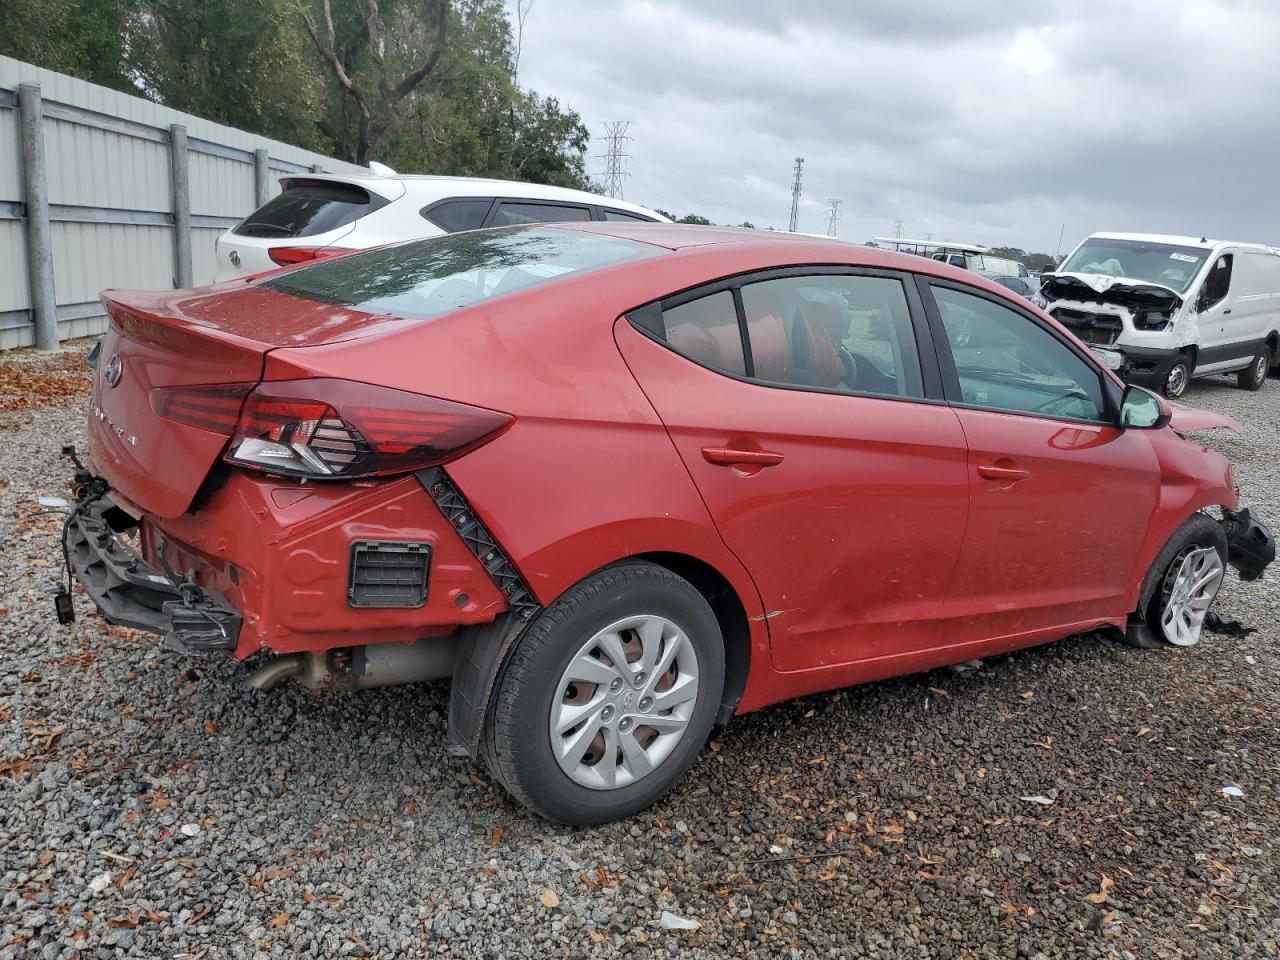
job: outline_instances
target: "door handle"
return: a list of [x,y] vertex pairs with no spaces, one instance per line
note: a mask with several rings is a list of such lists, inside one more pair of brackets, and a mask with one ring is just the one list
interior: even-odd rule
[[731,448],[705,447],[701,451],[705,459],[712,464],[725,465],[746,465],[769,466],[781,463],[784,458],[783,454],[777,452],[745,450]]
[[1030,477],[1030,471],[1022,468],[997,466],[993,465],[979,465],[976,470],[980,476],[986,479],[1007,482],[1016,482]]
[[1230,315],[1232,312],[1232,308],[1228,307],[1223,310],[1223,315]]

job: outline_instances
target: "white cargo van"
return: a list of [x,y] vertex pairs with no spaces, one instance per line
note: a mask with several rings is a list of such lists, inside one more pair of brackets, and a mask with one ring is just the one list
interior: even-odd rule
[[1269,370],[1280,360],[1280,253],[1264,245],[1151,234],[1100,233],[1087,237],[1053,273],[1044,274],[1041,291],[1047,311],[1083,340],[1103,362],[1129,380],[1157,384],[1168,397],[1180,397],[1193,377],[1236,372],[1239,386],[1256,391],[1264,385]]

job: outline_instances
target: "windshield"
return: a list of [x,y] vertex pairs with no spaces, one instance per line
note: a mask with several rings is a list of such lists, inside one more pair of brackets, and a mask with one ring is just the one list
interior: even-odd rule
[[571,275],[665,253],[664,248],[627,239],[541,226],[476,230],[409,242],[329,259],[261,281],[262,286],[286,294],[377,314],[426,319]]
[[1205,249],[1142,241],[1099,238],[1088,238],[1058,271],[1088,274],[1101,274],[1150,282],[1170,288],[1179,293],[1185,293],[1211,251]]

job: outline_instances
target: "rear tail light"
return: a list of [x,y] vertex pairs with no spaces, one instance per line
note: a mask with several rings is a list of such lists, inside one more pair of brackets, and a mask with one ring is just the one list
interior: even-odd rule
[[486,442],[512,422],[510,415],[459,403],[346,380],[320,378],[252,384],[232,384],[156,389],[151,394],[152,406],[160,415],[232,438],[224,459],[230,463],[274,474],[314,479],[347,479],[407,472],[445,463]]
[[268,255],[273,262],[280,266],[288,266],[313,260],[348,254],[355,251],[346,248],[326,247],[308,247],[280,246],[268,248]]

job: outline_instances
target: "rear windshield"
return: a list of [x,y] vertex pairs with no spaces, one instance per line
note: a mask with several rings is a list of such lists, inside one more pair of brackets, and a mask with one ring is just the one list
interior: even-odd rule
[[353,184],[313,180],[288,180],[283,192],[269,201],[234,228],[233,233],[242,236],[292,238],[319,235],[349,224],[386,204],[387,200]]
[[547,227],[515,227],[472,231],[404,243],[325,260],[261,281],[263,287],[290,295],[377,314],[426,319],[575,274],[661,254],[666,249],[631,240]]

